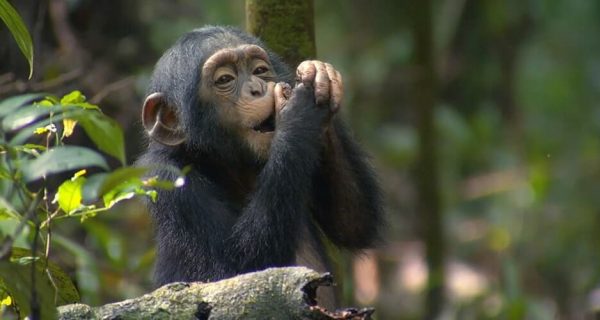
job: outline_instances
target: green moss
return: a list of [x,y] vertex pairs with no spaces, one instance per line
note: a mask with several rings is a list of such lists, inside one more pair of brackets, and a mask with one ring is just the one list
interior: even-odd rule
[[246,0],[247,26],[247,30],[262,39],[270,49],[279,54],[289,65],[296,66],[303,60],[315,58],[316,54],[314,27],[313,0],[291,0],[287,1],[269,0]]

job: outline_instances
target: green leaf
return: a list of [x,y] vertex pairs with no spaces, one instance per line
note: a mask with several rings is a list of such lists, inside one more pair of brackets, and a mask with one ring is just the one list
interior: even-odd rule
[[77,118],[81,127],[100,150],[118,159],[122,165],[125,165],[125,153],[124,138],[122,130],[117,122],[105,115],[99,112],[91,112]]
[[2,127],[4,131],[11,131],[19,129],[31,124],[41,117],[49,115],[54,112],[61,112],[62,110],[56,107],[41,107],[37,105],[31,105],[22,108],[6,116],[2,121]]
[[88,111],[78,109],[71,109],[61,113],[56,114],[51,118],[49,118],[35,122],[30,125],[19,130],[19,132],[10,140],[9,144],[15,146],[21,145],[25,143],[27,139],[33,135],[36,129],[40,127],[44,127],[52,123],[58,123],[66,118],[75,118]]
[[[31,314],[30,306],[31,302],[32,283],[30,275],[30,269],[18,265],[7,261],[0,261],[0,287],[8,293],[12,298],[13,302],[19,310],[19,315],[23,318]],[[57,315],[55,306],[51,299],[54,295],[54,291],[52,287],[44,281],[36,281],[35,286],[42,319],[56,319]]]
[[94,151],[86,148],[75,146],[60,146],[54,148],[43,154],[38,158],[28,162],[22,167],[23,174],[26,181],[30,182],[48,175],[60,172],[90,167],[99,167],[108,170],[109,168],[105,160],[101,155]]
[[88,177],[82,189],[82,201],[87,204],[88,203],[92,203],[97,200],[101,197],[100,190],[106,178],[110,174],[106,173],[98,173]]
[[24,56],[27,60],[30,68],[29,79],[31,79],[33,71],[33,56],[34,54],[33,50],[32,39],[23,21],[15,9],[9,4],[7,0],[0,0],[0,19],[2,19],[7,26],[14,38]]
[[104,195],[103,199],[105,207],[112,208],[116,204],[122,201],[131,199],[136,196],[145,196],[149,197],[152,201],[156,201],[157,194],[155,190],[146,190],[141,188],[137,188],[128,186],[121,189],[123,190],[116,189]]
[[60,104],[64,105],[71,104],[75,104],[79,103],[84,102],[86,101],[86,97],[78,90],[75,90],[67,94],[61,98],[60,103]]
[[82,203],[82,188],[86,180],[85,177],[78,177],[76,178],[67,180],[60,185],[58,189],[57,196],[59,207],[65,212],[69,213],[81,207]]
[[10,216],[20,217],[20,215],[10,202],[6,199],[4,197],[0,197],[0,208],[1,208],[6,211],[6,213],[12,215]]
[[[35,266],[39,279],[42,279],[52,286],[54,292],[54,285],[58,291],[50,296],[55,298],[54,305],[58,306],[66,304],[75,303],[80,301],[80,296],[71,279],[58,265],[48,260],[44,257],[40,255],[37,255],[35,261],[36,261]],[[13,247],[12,249],[11,262],[22,261],[27,261],[26,265],[30,265],[34,261],[31,251],[23,248]],[[23,268],[29,271],[30,273],[30,268]],[[48,272],[45,271],[47,266]]]
[[0,104],[0,118],[2,118],[9,114],[13,113],[17,109],[33,101],[41,98],[45,96],[45,94],[39,93],[34,93],[32,94],[27,94],[11,97],[1,101]]
[[21,217],[17,210],[15,210],[13,206],[3,197],[0,197],[0,221],[3,220],[11,219],[15,220],[20,221]]
[[59,103],[64,106],[70,105],[75,106],[82,108],[87,109],[101,110],[98,106],[91,104],[86,101],[86,98],[80,91],[76,90],[62,97]]
[[83,197],[84,201],[89,202],[94,201],[105,195],[105,194],[122,185],[125,181],[136,180],[137,182],[136,187],[142,187],[141,177],[150,169],[142,167],[124,167],[116,170],[109,174],[104,173],[96,174],[88,179],[83,188]]
[[24,145],[20,145],[15,147],[15,149],[19,152],[23,152],[23,153],[31,155],[35,157],[39,157],[41,153],[46,151],[48,149],[44,146],[35,144],[26,144]]
[[[33,285],[31,275],[31,268],[27,266],[23,266],[12,261],[25,257],[19,255],[20,251],[19,248],[13,248],[13,255],[9,261],[0,261],[0,288],[10,295],[19,312],[19,316],[22,318],[31,314],[32,289]],[[35,289],[37,298],[40,309],[40,319],[57,319],[56,304],[53,300],[56,292],[44,272],[40,272],[40,266],[43,270],[43,263],[38,261],[35,265],[36,274]]]

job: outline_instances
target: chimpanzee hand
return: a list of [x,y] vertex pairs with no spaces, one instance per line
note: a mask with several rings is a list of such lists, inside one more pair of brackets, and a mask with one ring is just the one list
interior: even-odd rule
[[325,106],[329,107],[331,115],[337,112],[341,105],[343,94],[343,84],[341,75],[331,64],[316,60],[308,60],[301,63],[296,70],[296,79],[297,83],[302,83],[306,86],[314,87],[315,93],[315,99],[318,106]]
[[289,83],[281,82],[276,84],[274,88],[274,92],[275,110],[277,115],[280,116],[282,111],[287,104],[287,102],[290,98],[292,94],[292,89]]
[[289,84],[281,82],[277,84],[274,89],[274,94],[276,118],[276,130],[280,130],[285,127],[297,133],[303,132],[307,134],[320,132],[320,129],[326,126],[327,120],[330,113],[329,108],[325,108],[317,104],[315,100],[315,90],[312,85],[308,86],[302,83],[297,84],[293,90]]

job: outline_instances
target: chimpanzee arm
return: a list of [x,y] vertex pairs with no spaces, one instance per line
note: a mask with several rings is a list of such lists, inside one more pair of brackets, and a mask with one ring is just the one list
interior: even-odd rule
[[[232,210],[222,200],[222,196],[213,182],[209,180],[194,168],[187,174],[184,186],[169,191],[165,190],[158,190],[158,201],[149,205],[156,226],[157,257],[154,281],[157,286],[176,281],[212,281],[235,275],[237,271],[237,267],[224,257],[224,239],[230,232],[231,226],[236,222]],[[154,155],[147,158],[153,160],[153,164],[169,164],[178,166],[182,164],[161,161]],[[161,178],[172,178],[168,172],[160,172]]]
[[[156,279],[159,284],[175,281],[204,280],[213,280],[266,267],[290,265],[294,262],[296,249],[301,236],[302,224],[307,223],[308,215],[307,201],[312,185],[312,178],[320,156],[321,141],[320,134],[328,110],[315,106],[313,90],[301,85],[293,93],[280,117],[277,130],[273,139],[269,158],[257,179],[255,189],[247,205],[238,216],[227,203],[219,190],[218,181],[211,181],[197,171],[190,172],[183,187],[170,192],[160,191],[158,203],[150,205],[157,224],[158,261],[156,267]],[[146,159],[159,160],[159,155],[151,155]]]
[[315,212],[314,217],[328,237],[336,244],[351,249],[359,249],[371,246],[378,238],[382,220],[381,192],[377,183],[375,175],[367,160],[366,155],[350,134],[341,119],[334,117],[330,126],[325,133],[324,156],[314,180],[314,188]]
[[307,204],[312,186],[312,177],[319,161],[321,144],[320,134],[327,115],[327,109],[315,105],[313,88],[300,85],[294,91],[286,106],[278,116],[277,130],[272,142],[269,158],[258,178],[255,191],[239,220],[234,226],[227,247],[228,253],[240,268],[240,273],[266,266],[281,266],[293,263],[299,240],[301,227],[309,219]]

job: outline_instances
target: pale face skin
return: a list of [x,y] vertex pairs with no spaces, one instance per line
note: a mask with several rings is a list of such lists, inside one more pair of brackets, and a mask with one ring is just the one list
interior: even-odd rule
[[220,120],[224,126],[242,137],[259,158],[266,158],[275,132],[274,127],[275,107],[274,92],[276,75],[265,51],[256,45],[244,45],[234,48],[227,48],[218,51],[208,58],[203,67],[200,94],[201,101],[211,101],[216,105]]

